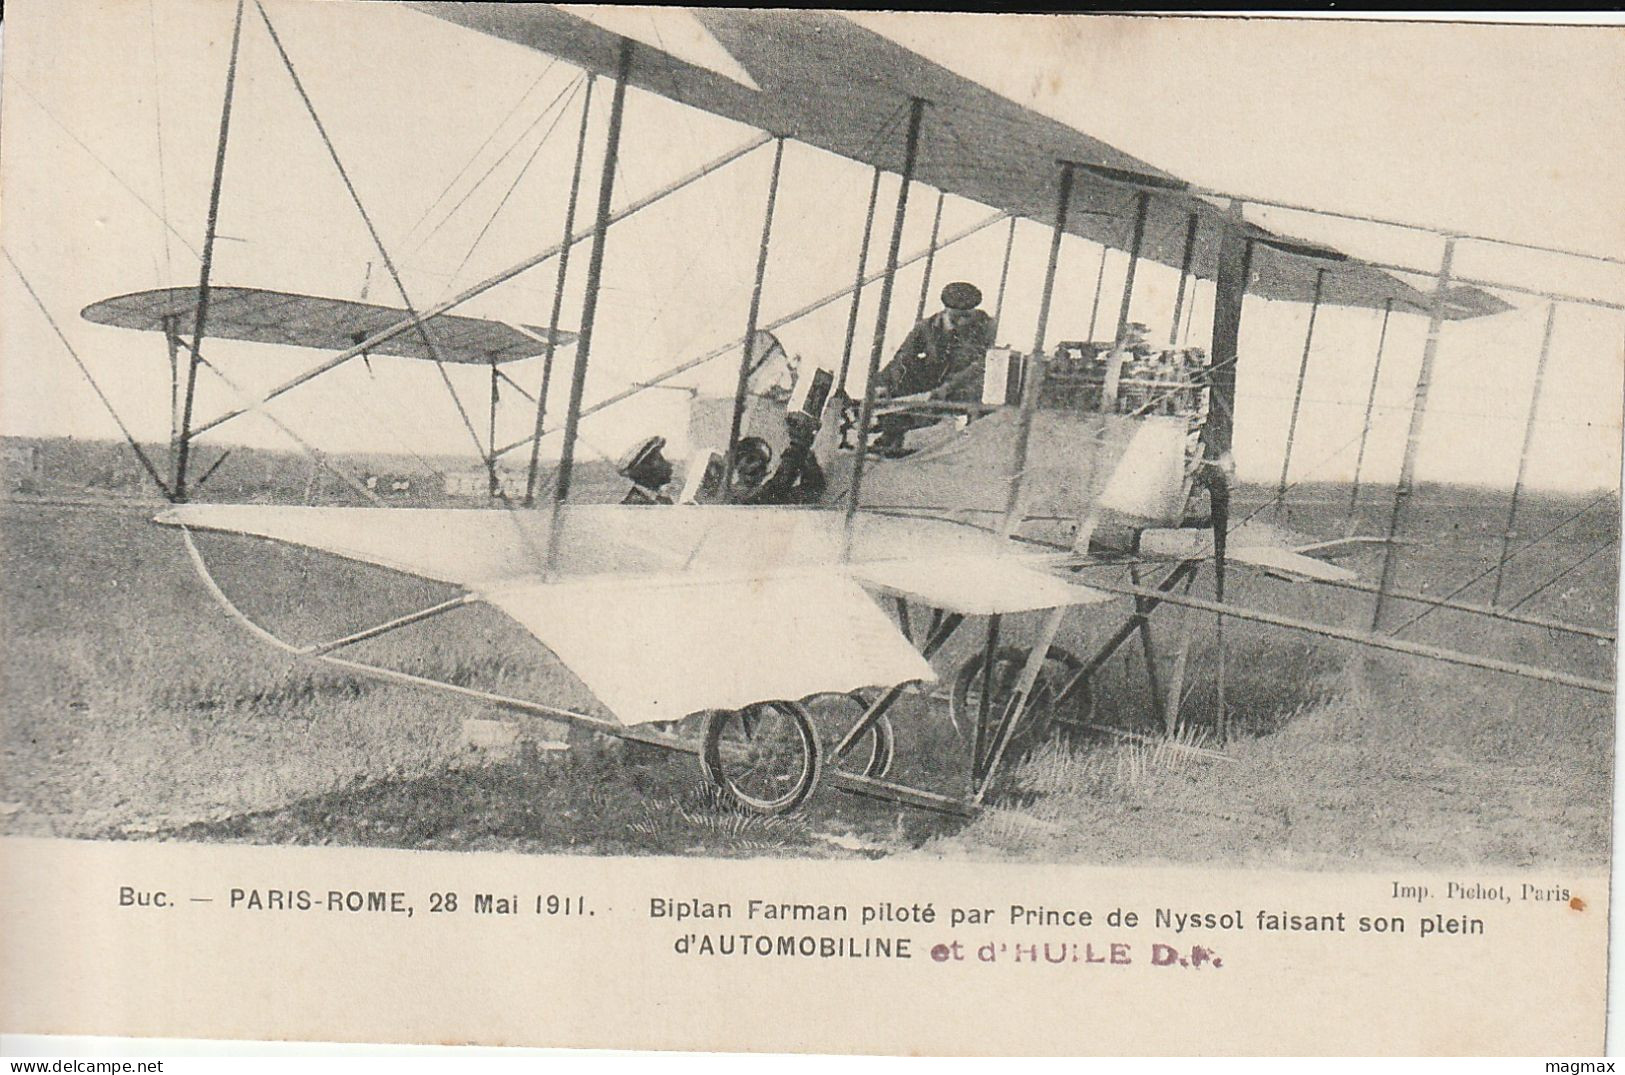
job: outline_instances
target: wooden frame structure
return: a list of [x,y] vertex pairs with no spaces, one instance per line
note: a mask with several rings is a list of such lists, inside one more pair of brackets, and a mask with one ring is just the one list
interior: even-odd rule
[[[171,373],[173,471],[167,484],[128,436],[164,496],[181,503],[208,475],[189,487],[189,457],[196,438],[405,333],[417,332],[440,366],[430,320],[554,257],[558,259],[540,390],[535,397],[533,434],[506,446],[496,444],[501,372],[491,358],[489,424],[482,452],[494,498],[500,495],[496,461],[523,446],[531,451],[523,503],[534,504],[549,391],[571,248],[590,238],[583,305],[562,434],[563,448],[551,498],[555,528],[546,553],[549,571],[554,567],[562,508],[569,502],[581,419],[744,345],[734,398],[728,467],[740,437],[752,342],[760,328],[777,328],[850,295],[839,385],[846,383],[865,286],[881,284],[859,419],[852,483],[845,506],[849,548],[876,412],[875,381],[885,349],[894,287],[900,268],[925,260],[919,307],[923,314],[937,251],[1009,218],[995,319],[1001,319],[1017,214],[1006,209],[944,241],[940,234],[946,190],[938,190],[929,244],[918,254],[902,258],[901,245],[929,101],[920,95],[909,99],[895,210],[883,270],[865,274],[883,168],[875,164],[852,284],[784,317],[763,322],[762,298],[786,136],[764,132],[676,181],[612,211],[626,94],[641,45],[620,37],[594,224],[584,233],[574,227],[596,72],[589,72],[561,241],[422,311],[414,307],[262,5],[256,8],[398,288],[406,316],[241,406],[194,425],[197,374],[202,348],[209,326],[212,264],[246,0],[238,0],[226,77],[190,344],[175,317],[163,322]],[[1370,631],[1355,631],[1229,605],[1224,600],[1227,479],[1214,485],[1216,600],[1189,595],[1200,560],[1178,561],[1155,586],[1145,585],[1133,560],[1129,585],[1093,584],[1134,601],[1134,613],[1045,700],[1057,705],[1074,696],[1129,638],[1139,635],[1153,676],[1152,697],[1170,731],[1176,723],[1188,636],[1176,659],[1176,678],[1165,700],[1159,684],[1150,617],[1163,604],[1214,615],[1221,663],[1218,727],[1224,729],[1222,629],[1226,617],[1591,692],[1613,693],[1613,683],[1403,640],[1381,633],[1386,608],[1396,600],[1612,640],[1613,633],[1501,608],[1502,577],[1511,549],[1559,303],[1576,303],[1619,312],[1625,305],[1454,274],[1457,244],[1503,240],[1441,232],[1445,246],[1436,273],[1367,261],[1359,265],[1432,278],[1425,349],[1413,396],[1404,458],[1387,529],[1381,581],[1371,590],[1375,597]],[[1550,303],[1490,605],[1426,597],[1398,589],[1399,537],[1404,531],[1443,331],[1462,285],[1541,297]],[[770,143],[775,147],[744,336],[589,407],[583,403],[609,233],[612,226]],[[1201,435],[1208,470],[1221,472],[1232,448],[1240,328],[1258,246],[1318,259],[1275,506],[1285,513],[1294,439],[1324,286],[1344,256],[1280,239],[1247,224],[1246,205],[1314,213],[1322,210],[1205,190],[1159,176],[1061,159],[1058,172],[1050,245],[1030,357],[1036,371],[1024,390],[1006,508],[994,531],[1008,539],[1023,520],[1023,483],[1061,254],[1078,178],[1127,188],[1134,194],[1127,271],[1115,329],[1120,341],[1128,323],[1149,214],[1157,198],[1229,198],[1216,263],[1211,372],[1212,414]],[[994,672],[1004,626],[1000,614],[988,615],[981,649],[982,681],[970,758],[970,794],[964,801],[838,770],[831,777],[843,789],[930,809],[961,813],[983,804],[1030,705],[1066,608],[1048,611],[1009,697],[996,701]],[[450,684],[333,655],[346,646],[443,615],[473,601],[467,594],[313,646],[292,646],[242,613],[215,581],[188,531],[186,548],[211,593],[244,628],[285,652],[354,672],[474,698],[512,711],[562,720],[669,749],[695,753],[696,745],[546,704]],[[1201,214],[1192,207],[1187,216],[1169,344],[1190,317],[1185,297],[1201,230]],[[894,685],[869,704],[832,749],[836,761],[843,759],[901,697],[906,687]],[[1385,300],[1356,468],[1353,514],[1394,300]],[[936,610],[920,651],[929,659],[965,624],[966,615]],[[1099,311],[1107,246],[1103,246],[1090,325]],[[1411,224],[1332,212],[1337,217],[1426,231]],[[459,399],[458,410],[480,444]],[[898,612],[908,634],[907,605]]]

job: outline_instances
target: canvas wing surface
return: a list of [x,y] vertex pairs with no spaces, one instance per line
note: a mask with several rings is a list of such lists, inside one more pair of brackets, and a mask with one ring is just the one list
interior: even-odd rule
[[852,573],[866,584],[893,595],[914,599],[936,608],[968,615],[992,615],[1100,603],[1110,600],[1112,595],[1059,578],[1029,562],[1006,557],[977,556],[903,560],[854,566]]
[[[933,187],[1049,225],[1054,223],[1054,161],[1067,159],[1100,170],[1079,176],[1066,229],[1084,239],[1123,249],[1125,219],[1134,216],[1135,189],[1110,179],[1114,175],[1142,177],[1159,191],[1150,202],[1141,255],[1175,269],[1183,265],[1182,235],[1187,212],[1201,221],[1189,269],[1202,278],[1215,278],[1226,221],[1220,208],[1186,190],[1186,183],[1118,148],[1004,97],[837,13],[727,8],[629,9],[611,24],[594,9],[542,4],[416,2],[410,5],[438,18],[542,52],[606,77],[614,76],[622,33],[642,41],[629,74],[631,83],[651,93],[896,173],[902,168],[902,138],[876,137],[895,123],[915,95],[927,99],[926,138],[937,151],[921,153],[914,177]],[[1264,298],[1305,302],[1318,293],[1323,303],[1381,308],[1386,301],[1426,310],[1430,298],[1380,269],[1342,256],[1318,284],[1322,260],[1297,256],[1269,244],[1284,237],[1251,223],[1241,226],[1245,238],[1256,239],[1249,291]],[[1445,314],[1454,320],[1502,312],[1510,307],[1484,291],[1462,286],[1450,294]],[[714,43],[711,65],[682,58],[681,41]]]
[[535,635],[626,725],[673,720],[707,709],[734,709],[765,700],[797,700],[819,693],[936,680],[932,669],[862,589],[848,579],[828,572],[730,580],[679,575],[553,583],[536,581],[489,592],[485,598]]
[[[218,286],[211,288],[207,327],[210,337],[340,352],[411,317],[405,309],[355,301],[246,287]],[[428,360],[475,364],[502,363],[544,355],[548,329],[459,315],[441,314],[423,321],[423,333],[407,330],[377,344],[370,353]],[[197,318],[198,290],[194,287],[175,287],[132,293],[101,300],[83,309],[82,317],[94,323],[141,331],[189,333]],[[557,334],[558,346],[573,344],[576,335],[562,330]]]

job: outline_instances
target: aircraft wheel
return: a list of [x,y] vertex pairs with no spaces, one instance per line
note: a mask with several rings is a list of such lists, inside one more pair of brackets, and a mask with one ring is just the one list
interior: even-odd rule
[[[1074,701],[1064,716],[1057,713],[1054,704],[1055,693],[1083,666],[1081,660],[1066,650],[1051,646],[1037,680],[1025,714],[1008,749],[1018,755],[1046,740],[1055,724],[1072,725],[1086,723],[1094,705],[1087,680],[1074,689]],[[979,651],[966,660],[956,673],[949,701],[949,719],[966,743],[973,743],[983,684],[984,653]],[[1008,702],[1025,667],[1029,651],[1018,647],[1001,647],[997,652],[993,678],[993,696],[988,712],[996,716]]]
[[890,772],[895,756],[895,737],[893,727],[887,715],[881,715],[843,758],[837,761],[833,757],[833,748],[868,708],[869,701],[858,692],[840,693],[831,692],[805,699],[803,703],[807,709],[819,734],[831,763],[843,769],[877,779],[883,778]]
[[822,752],[806,708],[795,702],[775,701],[755,704],[740,710],[712,711],[707,720],[701,763],[706,778],[737,804],[758,813],[774,815],[791,812],[803,803],[815,789],[822,770]]

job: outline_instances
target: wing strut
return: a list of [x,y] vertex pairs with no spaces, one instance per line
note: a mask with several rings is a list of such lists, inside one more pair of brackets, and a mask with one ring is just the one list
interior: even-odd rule
[[1347,518],[1345,525],[1345,535],[1350,536],[1355,534],[1361,476],[1372,420],[1389,322],[1393,306],[1393,299],[1387,299],[1385,303],[1377,347],[1356,459]]
[[850,556],[856,513],[858,508],[869,436],[874,416],[876,382],[883,350],[909,195],[915,167],[920,133],[926,100],[914,96],[911,100],[901,179],[876,317],[876,326],[869,359],[858,429],[852,481],[846,512],[845,527],[845,558]]
[[[1195,252],[1195,245],[1200,223],[1200,215],[1193,210],[1188,215],[1181,264],[1179,282],[1175,300],[1175,307],[1168,342],[1170,348],[1177,344],[1182,318],[1185,312],[1185,298]],[[1192,293],[1193,307],[1195,297]]]
[[1056,220],[1053,230],[1032,351],[1032,366],[1025,380],[1019,426],[1016,439],[1005,514],[999,529],[1000,538],[1008,538],[1020,520],[1024,484],[1032,424],[1037,407],[1042,371],[1043,355],[1059,259],[1073,187],[1075,165],[1068,161],[1062,161],[1057,196]]
[[859,248],[854,283],[850,290],[852,297],[843,347],[840,369],[835,384],[841,391],[845,393],[860,309],[868,251],[870,245],[882,171],[880,165],[874,165],[862,237]]
[[776,140],[749,309],[734,398],[728,445],[721,487],[725,496],[733,487],[736,450],[739,443],[760,315],[762,294],[769,254],[772,227],[780,179],[785,138],[781,137]]
[[1137,192],[1135,213],[1128,257],[1128,264],[1120,306],[1119,316],[1114,340],[1121,341],[1129,321],[1137,269],[1142,249],[1151,195],[1150,190],[1142,189]]
[[1288,425],[1282,466],[1275,503],[1275,514],[1277,521],[1282,521],[1285,517],[1289,470],[1312,347],[1326,269],[1320,268],[1317,273],[1293,400],[1293,404]]
[[1502,591],[1504,570],[1515,533],[1518,504],[1524,483],[1542,392],[1544,376],[1550,351],[1557,310],[1556,302],[1549,304],[1547,313],[1515,482],[1512,492],[1500,555],[1498,559],[1490,605],[1499,605]]
[[998,327],[1002,321],[1002,316],[1011,260],[1013,252],[1017,219],[1012,215],[1009,224],[1001,265],[1001,269],[993,319],[996,333]]
[[[563,505],[569,496],[574,458],[604,260],[624,112],[627,82],[633,58],[633,44],[630,38],[621,38],[616,76],[601,174],[596,219],[589,257],[582,314],[564,431],[564,441],[553,498],[556,505]],[[555,566],[563,512],[555,510],[547,550],[547,565],[550,573]],[[493,444],[491,457],[494,465],[497,450]]]
[[[554,344],[559,326],[571,248],[570,238],[574,229],[591,109],[591,101],[596,75],[589,71],[587,80],[565,217],[549,325],[541,385],[535,401],[537,405],[523,506],[533,507],[539,463],[539,450],[544,428],[547,401],[556,349]],[[497,455],[494,437],[491,447],[493,461]]]
[[1398,549],[1394,539],[1402,528],[1414,484],[1414,475],[1426,413],[1429,392],[1446,310],[1456,242],[1455,237],[1446,237],[1430,317],[1422,361],[1416,381],[1406,445],[1390,518],[1379,586],[1373,611],[1371,630],[1380,630],[1387,593],[1396,583]]
[[218,217],[240,47],[245,0],[238,0],[223,100],[218,142],[209,200],[198,290],[198,303],[186,377],[172,486],[174,499],[180,503],[186,501],[186,473],[192,432],[190,427],[195,395],[199,351],[206,326],[214,242],[216,237]]

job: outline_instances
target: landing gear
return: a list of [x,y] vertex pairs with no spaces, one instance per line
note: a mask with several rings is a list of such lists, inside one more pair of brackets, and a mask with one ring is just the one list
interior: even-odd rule
[[[884,779],[892,768],[895,755],[895,738],[890,718],[882,713],[842,758],[829,756],[829,763],[841,769],[875,779]],[[869,701],[859,692],[822,694],[806,699],[804,703],[822,740],[832,749],[847,729],[851,728],[868,709]]]
[[759,813],[773,815],[789,813],[801,805],[816,788],[822,769],[822,751],[810,715],[804,706],[796,702],[774,701],[759,703],[740,710],[713,711],[707,719],[701,762],[706,779],[738,805]]
[[[1080,727],[1088,723],[1093,711],[1093,700],[1087,677],[1075,684],[1064,698],[1057,697],[1084,665],[1080,658],[1062,648],[1051,646],[1028,703],[1026,714],[1018,725],[1008,750],[1018,757],[1045,741],[1056,726]],[[966,742],[975,742],[984,681],[984,653],[978,652],[963,662],[955,676],[949,702],[949,719]],[[1013,645],[997,649],[992,679],[993,691],[986,711],[994,722],[1002,716],[1025,667],[1029,651]]]

